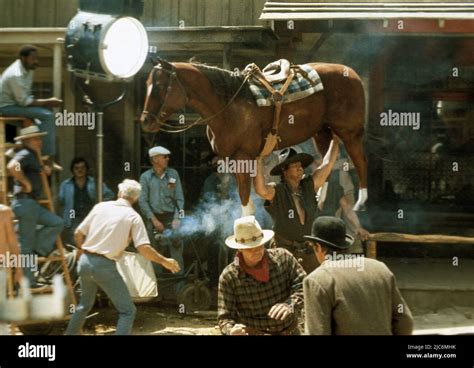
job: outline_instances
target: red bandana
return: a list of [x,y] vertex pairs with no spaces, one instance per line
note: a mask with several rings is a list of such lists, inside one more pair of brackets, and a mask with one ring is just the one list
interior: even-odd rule
[[238,253],[239,265],[244,272],[256,280],[260,282],[264,282],[265,283],[269,281],[269,268],[268,255],[266,251],[265,252],[261,262],[257,267],[253,268],[248,267],[245,263],[242,255],[239,251]]

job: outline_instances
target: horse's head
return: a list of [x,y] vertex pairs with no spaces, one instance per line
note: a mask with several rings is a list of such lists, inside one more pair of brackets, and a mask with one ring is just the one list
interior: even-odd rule
[[143,130],[147,132],[158,132],[162,124],[167,121],[172,114],[177,111],[184,108],[187,102],[187,95],[185,90],[177,75],[176,69],[174,65],[161,59],[158,64],[153,68],[148,77],[146,84],[146,95],[144,107],[140,120]]

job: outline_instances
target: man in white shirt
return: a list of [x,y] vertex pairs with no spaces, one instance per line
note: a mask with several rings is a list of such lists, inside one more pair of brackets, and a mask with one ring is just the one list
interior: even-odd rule
[[19,53],[19,58],[4,71],[0,79],[0,115],[7,116],[20,116],[41,121],[40,130],[48,133],[44,139],[44,143],[42,154],[46,156],[56,156],[56,130],[54,113],[49,108],[62,107],[62,100],[53,97],[48,99],[35,99],[32,94],[32,90],[34,71],[39,65],[38,51],[36,47],[31,45],[27,45],[22,47]]
[[81,256],[78,265],[78,272],[81,279],[81,299],[67,327],[66,334],[71,335],[79,334],[85,321],[87,315],[93,306],[98,286],[105,292],[119,312],[116,335],[131,335],[136,310],[125,283],[116,268],[116,262],[122,255],[131,238],[139,253],[149,260],[161,265],[174,273],[179,272],[180,268],[177,262],[173,259],[164,257],[151,247],[145,226],[139,214],[131,206],[137,202],[140,195],[141,186],[137,181],[125,179],[119,186],[118,200],[98,203],[76,230],[75,235],[76,244],[80,249]]

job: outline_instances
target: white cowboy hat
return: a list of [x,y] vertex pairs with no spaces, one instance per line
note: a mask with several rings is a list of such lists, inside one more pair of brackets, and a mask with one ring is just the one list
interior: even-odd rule
[[40,131],[39,127],[35,125],[31,125],[31,126],[24,128],[20,130],[20,135],[14,138],[15,141],[18,141],[27,139],[39,136],[43,136],[48,134],[49,133]]
[[274,236],[274,232],[271,230],[262,230],[259,224],[256,220],[254,216],[247,216],[234,220],[234,235],[229,236],[225,241],[226,245],[234,249],[249,249],[258,247],[271,240]]
[[158,146],[151,148],[148,153],[150,158],[155,156],[158,155],[170,155],[171,153],[168,149],[162,146]]

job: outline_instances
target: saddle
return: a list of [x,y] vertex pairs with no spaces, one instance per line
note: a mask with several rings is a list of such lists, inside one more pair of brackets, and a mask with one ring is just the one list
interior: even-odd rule
[[290,76],[291,68],[290,70],[291,65],[289,61],[285,59],[281,59],[271,63],[266,66],[262,71],[263,76],[265,80],[272,84],[277,82],[281,82],[287,80]]
[[[278,135],[278,129],[280,118],[281,109],[284,101],[284,96],[297,73],[301,74],[314,88],[315,82],[309,77],[307,72],[298,65],[291,64],[287,59],[281,59],[269,64],[262,70],[254,63],[247,65],[242,74],[248,79],[250,79],[266,88],[271,95],[275,108],[272,128],[265,139],[265,144],[259,156],[266,156],[270,154],[281,139]],[[282,84],[281,89],[275,89],[273,85]]]

